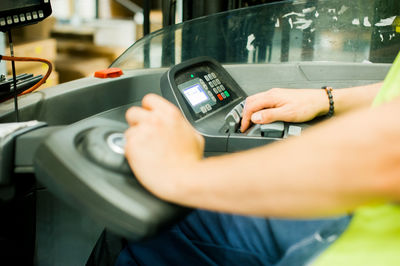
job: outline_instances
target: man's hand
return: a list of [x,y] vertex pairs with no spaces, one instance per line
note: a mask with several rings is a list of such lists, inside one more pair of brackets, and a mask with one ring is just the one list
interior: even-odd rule
[[241,130],[243,132],[250,126],[251,122],[257,124],[271,123],[275,121],[296,122],[303,122],[308,121],[320,115],[326,114],[329,109],[329,102],[325,90],[307,89],[285,89],[275,88],[267,91],[250,96],[246,100],[246,101],[242,119]]
[[142,107],[133,107],[128,110],[126,114],[126,119],[130,127],[125,133],[126,141],[125,153],[131,167],[139,181],[149,190],[161,198],[165,198],[167,193],[173,193],[176,182],[172,182],[171,178],[177,178],[190,171],[193,165],[202,159],[204,147],[204,140],[184,118],[178,109],[171,103],[159,96],[153,94],[149,94],[144,97],[142,101]]

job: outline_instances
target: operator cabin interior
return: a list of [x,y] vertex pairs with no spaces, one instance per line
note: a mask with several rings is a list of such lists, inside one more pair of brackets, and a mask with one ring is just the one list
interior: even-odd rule
[[123,115],[130,106],[139,106],[144,95],[153,93],[161,95],[179,107],[185,117],[206,140],[205,155],[212,156],[249,149],[291,137],[301,137],[302,132],[319,121],[297,124],[283,122],[254,126],[243,133],[238,131],[244,102],[247,96],[275,87],[288,88],[319,88],[328,82],[336,89],[382,81],[396,56],[400,42],[400,17],[384,5],[396,4],[396,0],[372,1],[374,8],[367,8],[360,0],[349,6],[345,0],[257,1],[236,0],[222,1],[152,0],[2,0],[0,4],[0,102],[1,153],[0,160],[0,198],[2,215],[0,231],[0,265],[85,265],[104,227],[122,238],[138,241],[158,234],[190,213],[190,209],[162,201],[145,190],[135,178],[124,157],[124,132],[128,126]]

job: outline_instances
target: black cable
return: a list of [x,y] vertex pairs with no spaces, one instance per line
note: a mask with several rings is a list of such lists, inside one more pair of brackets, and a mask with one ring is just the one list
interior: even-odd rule
[[[16,122],[18,122],[20,121],[19,117],[18,102],[18,93],[16,88],[17,88],[16,72],[15,67],[15,61],[11,61],[12,67],[13,81],[14,87],[14,91],[13,95],[14,99],[14,105],[16,117]],[[12,37],[11,30],[8,30],[8,35],[10,50],[11,57],[14,57],[14,53]]]

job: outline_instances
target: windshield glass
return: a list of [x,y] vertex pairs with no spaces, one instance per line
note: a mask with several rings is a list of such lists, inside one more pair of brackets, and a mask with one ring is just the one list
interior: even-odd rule
[[112,66],[127,69],[151,68],[168,67],[194,57],[207,55],[212,57],[224,64],[243,64],[315,61],[392,63],[399,50],[400,44],[400,0],[305,0],[303,1],[286,1],[239,9],[204,17],[168,27],[149,35],[135,43],[116,60]]

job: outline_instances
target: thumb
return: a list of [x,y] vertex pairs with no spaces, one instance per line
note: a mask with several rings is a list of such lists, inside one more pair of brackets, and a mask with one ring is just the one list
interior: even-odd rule
[[251,117],[251,121],[255,124],[264,124],[271,123],[275,121],[282,120],[281,117],[279,108],[270,108],[268,109],[264,109],[257,112],[253,113]]

